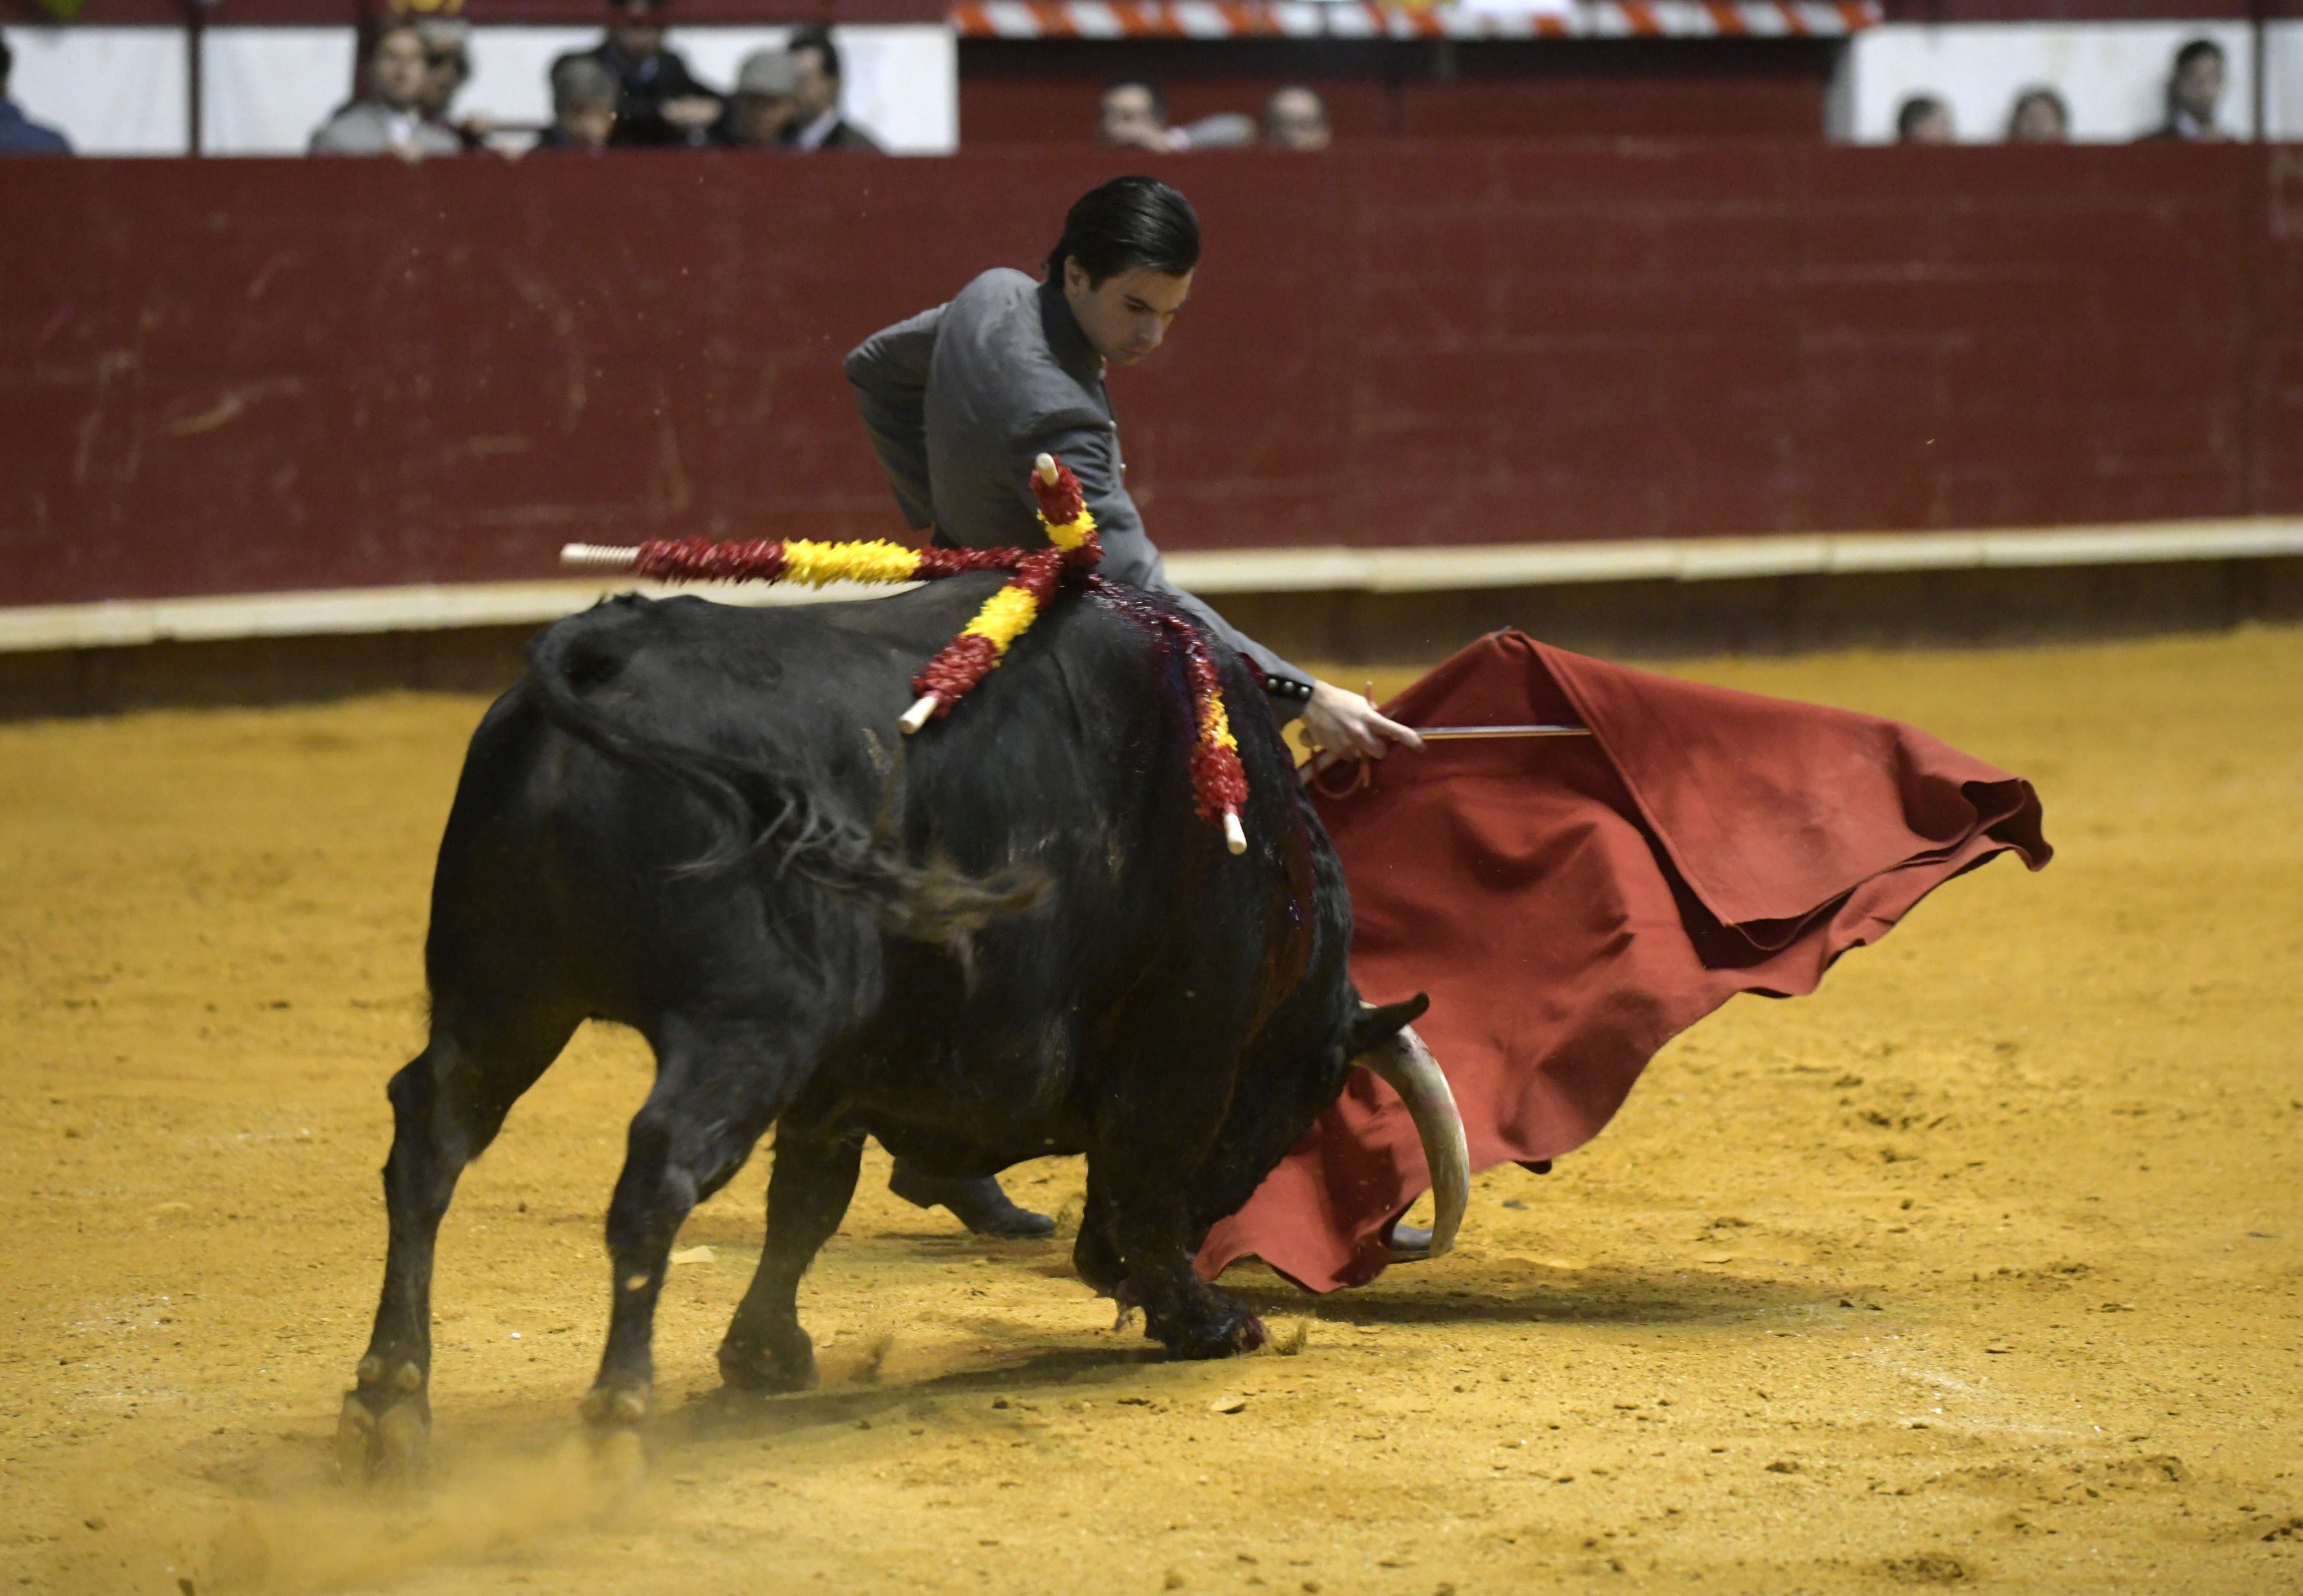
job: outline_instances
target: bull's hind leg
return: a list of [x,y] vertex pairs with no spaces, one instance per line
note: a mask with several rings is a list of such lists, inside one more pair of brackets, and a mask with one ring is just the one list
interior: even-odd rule
[[653,1037],[660,1062],[655,1087],[628,1129],[627,1160],[609,1210],[607,1238],[613,1272],[612,1309],[607,1343],[595,1384],[582,1404],[585,1418],[598,1425],[632,1424],[647,1415],[653,1379],[652,1326],[673,1240],[689,1211],[736,1173],[765,1129],[787,1105],[815,1050],[814,1043],[767,1019],[722,1015],[701,1024],[675,1017],[658,1024]]
[[421,1464],[429,1429],[431,1287],[437,1233],[461,1172],[492,1142],[513,1103],[556,1058],[578,1022],[573,1016],[535,1014],[502,1018],[484,1025],[451,1023],[437,1014],[426,1050],[393,1077],[388,1089],[395,1118],[393,1143],[383,1174],[390,1231],[384,1284],[369,1344],[341,1411],[337,1447],[343,1475],[352,1483],[407,1477]]
[[858,1176],[864,1133],[856,1130],[800,1131],[787,1119],[778,1130],[768,1199],[765,1241],[758,1268],[718,1352],[719,1366],[729,1385],[779,1392],[812,1389],[818,1382],[812,1341],[797,1321],[797,1288],[818,1251],[838,1229],[852,1199]]

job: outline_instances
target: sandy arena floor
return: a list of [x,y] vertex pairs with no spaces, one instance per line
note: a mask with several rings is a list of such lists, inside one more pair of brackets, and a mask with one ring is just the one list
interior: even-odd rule
[[[587,1029],[467,1180],[443,1237],[434,1482],[409,1498],[363,1500],[333,1483],[330,1439],[379,1276],[385,1079],[420,1043],[420,943],[432,854],[477,701],[402,696],[320,708],[0,727],[0,1005],[8,1027],[0,1140],[0,1584],[51,1592],[927,1592],[1247,1591],[1447,1596],[1556,1587],[1776,1592],[1959,1584],[2014,1592],[2303,1591],[2303,632],[2033,652],[1849,656],[1683,667],[1690,676],[1902,717],[2037,782],[2061,858],[2039,878],[2005,860],[1940,892],[1881,947],[1852,954],[1811,1001],[1740,1000],[1664,1054],[1611,1130],[1544,1180],[1509,1168],[1481,1178],[1461,1253],[1316,1303],[1260,1271],[1234,1273],[1275,1321],[1308,1320],[1301,1352],[1207,1366],[1160,1364],[1067,1273],[1065,1247],[983,1244],[887,1197],[882,1156],[805,1298],[829,1379],[813,1396],[736,1402],[717,1398],[712,1351],[753,1261],[764,1178],[760,1160],[691,1220],[659,1331],[662,1408],[643,1476],[569,1440],[604,1326],[600,1216],[649,1064],[632,1036]],[[1019,1170],[1019,1194],[1052,1211],[1076,1200],[1078,1164]]]

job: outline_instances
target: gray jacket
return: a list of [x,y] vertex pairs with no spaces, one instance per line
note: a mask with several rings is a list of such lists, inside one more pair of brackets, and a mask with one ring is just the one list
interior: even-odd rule
[[1295,713],[1312,677],[1237,632],[1204,603],[1174,586],[1126,488],[1118,431],[1102,379],[1102,362],[1083,334],[1060,290],[1004,267],[982,273],[949,302],[876,333],[848,356],[845,365],[879,460],[910,526],[934,527],[951,543],[970,548],[1045,545],[1027,479],[1035,455],[1052,452],[1077,475],[1100,531],[1102,574],[1169,596],[1263,673],[1283,719]]
[[[375,155],[393,153],[395,147],[391,136],[391,113],[378,102],[362,99],[339,112],[313,134],[309,152],[315,155]],[[451,130],[418,117],[412,117],[409,142],[417,152],[425,155],[454,155],[461,153],[461,141]]]

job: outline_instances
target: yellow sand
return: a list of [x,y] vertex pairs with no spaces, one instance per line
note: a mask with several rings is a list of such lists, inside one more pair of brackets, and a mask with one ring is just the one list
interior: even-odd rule
[[[607,1304],[599,1220],[648,1064],[630,1036],[588,1030],[468,1176],[443,1236],[434,1483],[405,1498],[363,1499],[333,1484],[329,1435],[374,1304],[384,1234],[376,1175],[390,1134],[382,1083],[421,1039],[420,945],[432,853],[478,701],[399,695],[330,707],[0,727],[0,997],[7,1025],[0,1152],[0,1588],[73,1592],[367,1588],[423,1592],[1160,1592],[1848,1591],[1949,1583],[2020,1592],[2303,1591],[2303,632],[2026,652],[1842,656],[1679,667],[1689,676],[1902,717],[2038,783],[2061,858],[2036,878],[2006,861],[1951,886],[1799,1004],[1740,1000],[1665,1054],[1608,1132],[1542,1180],[1511,1168],[1481,1178],[1461,1253],[1316,1303],[1253,1269],[1232,1275],[1302,1350],[1211,1366],[1160,1364],[1068,1274],[1062,1247],[980,1243],[888,1197],[882,1158],[804,1296],[831,1382],[813,1397],[721,1399],[711,1356],[757,1244],[760,1163],[690,1222],[659,1331],[662,1410],[645,1462],[569,1441]],[[1054,1210],[1076,1201],[1078,1163],[1017,1171],[1018,1195]]]

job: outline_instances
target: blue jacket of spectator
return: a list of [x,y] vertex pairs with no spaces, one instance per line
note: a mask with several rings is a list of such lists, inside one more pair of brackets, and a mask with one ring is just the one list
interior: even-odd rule
[[12,101],[0,98],[0,155],[67,155],[72,153],[69,141],[59,132],[30,121]]

